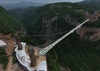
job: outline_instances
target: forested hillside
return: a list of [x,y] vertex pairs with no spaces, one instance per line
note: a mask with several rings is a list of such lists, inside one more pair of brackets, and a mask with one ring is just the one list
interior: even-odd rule
[[24,9],[20,8],[8,10],[9,13],[18,20],[22,21],[23,17],[24,19],[26,14],[27,15],[28,13],[30,17],[31,13],[30,15],[29,13],[37,9],[39,7],[29,7]]
[[[70,71],[98,71],[100,70],[99,65],[100,67],[100,62],[99,49],[100,51],[99,41],[93,42],[87,39],[80,39],[79,35],[77,33],[73,33],[68,37],[55,46],[47,55],[48,63],[48,67],[49,71],[63,71],[61,70]],[[82,5],[74,3],[56,3],[54,4],[49,4],[37,9],[34,11],[33,11],[28,14],[26,14],[27,17],[23,19],[23,22],[28,30],[28,34],[49,34],[63,32],[67,30],[70,30],[76,26],[78,22],[79,23],[86,19],[85,18],[84,13],[89,10],[90,14],[93,14],[94,10],[92,8]],[[93,24],[96,27],[96,26],[99,22],[97,23],[93,22],[89,22],[91,23],[85,23],[87,24],[83,26],[92,27],[93,27]],[[89,36],[91,34],[88,34],[88,38]],[[30,17],[29,15],[31,13]],[[96,23],[94,24],[92,23]],[[84,36],[86,36],[85,34]],[[55,37],[57,37],[56,35]],[[63,70],[62,68],[63,66]]]
[[[48,71],[100,71],[100,53],[99,55],[100,47],[100,33],[99,35],[100,29],[100,17],[98,17],[95,21],[91,21],[82,26],[81,28],[77,30],[72,34],[67,37],[62,41],[55,46],[47,55],[48,67]],[[23,16],[23,19],[21,20],[25,26],[29,35],[46,35],[55,34],[61,32],[69,31],[70,30],[82,22],[86,19],[86,16],[84,15],[86,12],[87,10],[92,16],[96,10],[93,8],[86,6],[75,3],[55,3],[53,4],[49,4],[42,7],[36,9],[32,9],[32,8],[26,11]],[[47,37],[40,39],[38,36],[37,38],[34,36],[29,37],[25,37],[21,38],[21,40],[31,44],[33,44],[37,46],[41,43],[43,43],[42,40],[48,39],[52,41],[53,40],[58,39],[58,36],[60,35],[54,35],[52,39],[50,38],[45,38]],[[37,39],[39,39],[39,42],[37,42]],[[64,35],[65,33],[61,34]],[[92,38],[94,39],[89,39]],[[40,41],[41,39],[42,41]]]
[[[51,26],[55,26],[55,24],[52,24],[53,23],[58,22],[63,20],[64,23],[65,21],[68,24],[64,24],[61,26],[67,25],[71,25],[69,24],[68,23],[73,22],[71,21],[73,20],[75,22],[81,22],[83,20],[84,16],[83,16],[85,11],[87,11],[87,10],[91,12],[92,14],[93,10],[92,9],[79,4],[71,3],[57,3],[53,4],[49,4],[39,8],[35,10],[31,10],[31,12],[26,12],[28,13],[24,14],[24,17],[22,21],[24,25],[25,25],[28,30],[28,33],[31,34],[36,34],[37,32],[39,33],[44,29],[46,29],[47,25],[49,28],[51,24],[53,25]],[[60,24],[58,26],[62,25],[60,23],[62,22],[56,24]],[[61,20],[56,20],[59,18]],[[36,31],[34,31],[34,30],[38,30]],[[51,28],[53,29],[53,27]],[[32,30],[33,30],[32,32],[31,30]]]
[[100,9],[100,0],[85,0],[79,3],[85,5],[86,5],[91,7],[95,9]]
[[13,19],[15,18],[11,16],[5,9],[0,6],[0,25],[1,29],[0,27],[0,33],[6,34],[13,33],[17,30],[21,30],[22,28],[25,29],[25,28],[22,24],[22,23],[15,19]]

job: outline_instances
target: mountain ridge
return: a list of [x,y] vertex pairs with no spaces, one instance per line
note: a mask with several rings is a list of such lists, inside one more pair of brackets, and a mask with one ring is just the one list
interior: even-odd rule
[[42,3],[38,3],[34,2],[27,2],[24,1],[16,3],[11,3],[5,4],[1,3],[0,5],[4,7],[6,10],[19,8],[26,8],[32,6],[36,6],[34,7],[38,6],[42,6],[46,4]]
[[[100,37],[97,41],[96,38],[98,36],[94,36],[96,32],[97,35],[98,33],[98,32],[92,29],[91,31],[91,27],[94,28],[98,26],[98,28],[96,30],[100,28],[100,19],[96,20],[98,21],[92,22],[89,22],[84,25],[79,29],[63,40],[52,49],[47,55],[47,59],[49,64],[48,65],[48,70],[51,71],[62,71],[62,70],[58,68],[61,66],[64,68],[67,68],[64,70],[69,71],[93,71],[99,69],[100,71],[99,65],[100,67],[99,61],[100,57],[99,55],[100,45],[99,47]],[[86,19],[86,18],[85,14],[87,10],[90,14],[94,14],[94,11],[96,10],[92,10],[91,7],[86,6],[75,3],[55,3],[53,4],[49,4],[39,8],[30,12],[29,11],[27,15],[24,15],[27,17],[22,20],[29,31],[27,32],[31,34],[32,35],[36,34],[35,35],[39,34],[39,35],[43,34],[48,35],[52,34],[66,31],[70,30],[79,24],[79,22],[81,22]],[[84,35],[81,39],[80,37],[81,33],[85,31],[88,33],[84,33]],[[93,35],[92,41],[88,38],[91,38]],[[52,37],[58,38],[57,35],[55,36]],[[47,38],[47,39],[52,40],[51,38]],[[87,31],[88,29],[90,31]],[[79,31],[78,33],[76,32]],[[96,24],[94,23],[96,22]],[[83,27],[87,27],[85,28]],[[84,29],[84,31],[82,30]],[[34,40],[34,37],[33,38]]]
[[0,26],[2,26],[0,30],[0,34],[1,33],[5,34],[14,33],[16,29],[19,30],[21,30],[21,26],[25,31],[25,28],[20,21],[19,21],[15,19],[14,18],[14,17],[9,14],[1,5],[0,8]]
[[78,3],[83,4],[91,7],[96,9],[100,9],[100,0],[94,0],[96,1],[92,0],[84,0]]

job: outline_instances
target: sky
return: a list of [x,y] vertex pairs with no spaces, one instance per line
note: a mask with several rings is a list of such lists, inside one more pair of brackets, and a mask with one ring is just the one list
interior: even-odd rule
[[0,0],[0,3],[15,3],[23,1],[30,2],[31,2],[44,3],[48,3],[61,2],[74,2],[83,1],[81,0]]

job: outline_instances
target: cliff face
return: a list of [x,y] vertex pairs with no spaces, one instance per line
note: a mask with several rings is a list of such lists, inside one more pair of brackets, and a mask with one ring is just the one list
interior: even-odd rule
[[[82,39],[93,41],[98,41],[100,38],[100,28],[94,27],[88,27],[84,26],[84,28],[82,25],[82,27],[76,30],[76,32],[80,37]],[[46,30],[47,31],[46,34],[51,34],[55,31],[57,31],[62,32],[63,30],[62,29],[57,27],[57,23],[53,23],[56,21],[58,21],[56,20],[60,17],[57,15],[53,17],[50,19],[45,18],[47,17],[43,18],[42,23],[47,27]],[[72,26],[76,26],[80,24],[77,20],[78,19],[73,18],[70,14],[64,14],[66,15],[62,15],[61,18],[63,18],[66,22],[66,24],[68,24]],[[56,26],[54,27],[52,25],[52,24],[56,24]],[[52,29],[53,27],[54,29]],[[61,22],[61,24],[62,24],[62,23]]]
[[[52,34],[53,32],[56,33],[63,32],[62,28],[61,29],[61,25],[63,25],[63,22],[64,21],[64,23],[66,25],[71,25],[69,26],[73,25],[71,26],[77,26],[79,24],[77,20],[78,19],[73,18],[70,14],[64,14],[66,15],[61,15],[61,16],[56,15],[53,17],[49,19],[48,20],[45,16],[42,21],[42,22],[45,27],[46,27],[46,32],[47,30],[46,34]],[[63,28],[67,28],[67,26],[63,26],[63,27]],[[58,25],[60,24],[61,24],[59,28]],[[61,19],[63,19],[63,20],[63,21],[62,20],[59,20]],[[59,19],[59,17],[61,18]],[[58,21],[58,22],[57,23],[57,21]],[[53,26],[54,25],[56,26]]]
[[[65,19],[67,24],[67,22],[71,24],[69,25],[75,25],[73,26],[79,25],[76,23],[78,23],[77,19],[73,18],[70,14],[67,14],[60,16]],[[42,24],[43,23],[47,26],[51,24],[58,19],[58,15],[56,15],[50,19],[45,18],[47,17],[43,18]]]
[[43,18],[42,23],[47,27],[49,28],[46,28],[46,34],[48,34],[52,33],[52,28],[51,24],[56,20],[57,20],[58,16],[57,15],[53,17],[50,19],[45,18],[47,17]]
[[91,28],[87,27],[82,27],[78,29],[77,28],[76,33],[79,34],[80,38],[82,38],[87,39],[92,41],[96,41],[100,39],[100,28],[94,27],[89,27]]

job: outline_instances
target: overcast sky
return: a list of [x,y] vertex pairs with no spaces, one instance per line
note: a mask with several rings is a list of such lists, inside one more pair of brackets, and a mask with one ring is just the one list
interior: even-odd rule
[[0,0],[0,3],[14,3],[23,1],[32,2],[44,3],[48,3],[61,2],[74,2],[83,1],[81,0]]

